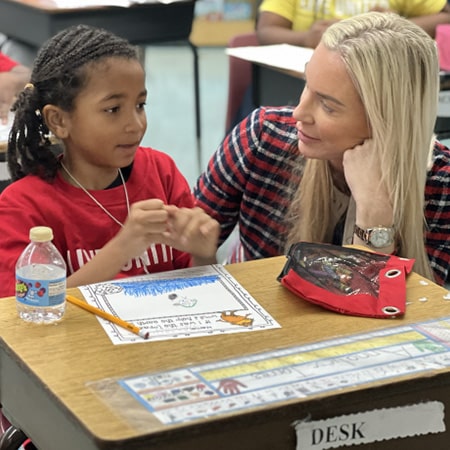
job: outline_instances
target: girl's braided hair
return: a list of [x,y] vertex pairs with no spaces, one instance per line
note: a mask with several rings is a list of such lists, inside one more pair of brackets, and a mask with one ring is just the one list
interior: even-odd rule
[[85,25],[77,25],[63,30],[43,44],[34,62],[30,82],[19,95],[12,109],[15,114],[13,125],[10,132],[7,152],[8,168],[13,182],[29,174],[33,174],[49,181],[54,180],[58,167],[58,160],[49,137],[49,130],[43,119],[41,112],[44,106],[48,104],[56,105],[66,111],[72,111],[76,98],[85,85],[87,77],[86,66],[108,57],[118,57],[130,59],[138,59],[137,49],[126,40],[106,30]]

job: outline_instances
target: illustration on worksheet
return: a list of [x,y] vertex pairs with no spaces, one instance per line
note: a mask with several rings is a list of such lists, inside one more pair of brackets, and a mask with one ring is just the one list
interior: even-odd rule
[[[150,341],[230,333],[254,331],[279,327],[279,325],[235,279],[220,265],[211,265],[117,280],[83,286],[80,289],[87,302],[150,333]],[[149,342],[111,322],[99,318],[100,322],[114,344]]]

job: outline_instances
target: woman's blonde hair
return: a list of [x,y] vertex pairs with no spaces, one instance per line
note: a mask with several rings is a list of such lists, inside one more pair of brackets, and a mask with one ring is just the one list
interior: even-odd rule
[[[411,22],[395,14],[371,12],[343,20],[329,27],[323,35],[321,44],[340,55],[363,103],[372,135],[374,155],[381,163],[382,180],[390,191],[394,212],[394,223],[399,241],[398,255],[416,259],[414,270],[427,277],[434,279],[424,245],[424,195],[427,169],[433,147],[439,88],[439,66],[435,42],[425,31]],[[301,240],[323,243],[330,216],[333,186],[328,161],[309,159],[302,171],[302,179],[293,200],[288,217],[290,229],[287,246]]]

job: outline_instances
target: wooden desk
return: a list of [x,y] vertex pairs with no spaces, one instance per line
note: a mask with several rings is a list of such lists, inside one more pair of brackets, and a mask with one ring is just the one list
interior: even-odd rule
[[10,37],[23,42],[37,49],[48,39],[61,30],[76,24],[83,24],[105,28],[116,34],[125,38],[135,45],[145,45],[177,41],[183,41],[188,44],[193,54],[195,110],[198,164],[201,168],[201,148],[200,143],[201,133],[199,71],[197,47],[190,42],[189,37],[191,32],[194,13],[195,0],[179,0],[172,3],[163,3],[156,1],[133,5],[129,7],[93,7],[65,8],[57,6],[52,0],[0,0],[0,31]]
[[38,48],[48,39],[66,27],[78,24],[84,24],[106,28],[114,33],[127,39],[134,44],[146,44],[182,40],[187,40],[191,32],[195,0],[184,0],[166,4],[156,1],[133,5],[129,7],[92,7],[66,8],[58,6],[51,0],[0,0],[0,31],[12,38]]
[[255,20],[228,20],[216,21],[208,20],[200,17],[194,18],[190,39],[192,43],[198,46],[209,46],[226,47],[232,37],[236,35],[250,32],[254,30],[255,26]]
[[[295,450],[296,437],[291,423],[309,415],[315,420],[376,408],[406,405],[423,401],[436,400],[445,403],[447,427],[450,419],[450,370],[433,370],[423,373],[325,393],[255,408],[236,414],[212,417],[189,423],[166,426],[149,414],[146,432],[139,431],[115,412],[86,384],[90,382],[178,368],[274,349],[321,341],[325,339],[392,327],[450,315],[450,303],[443,300],[445,290],[434,284],[421,285],[422,278],[413,273],[408,280],[408,300],[412,301],[403,320],[369,319],[340,315],[310,304],[294,296],[275,280],[285,262],[284,256],[228,266],[229,271],[283,327],[265,331],[117,346],[113,345],[93,315],[69,304],[64,320],[56,326],[35,326],[24,323],[17,317],[14,298],[0,300],[0,400],[8,417],[21,426],[40,450],[142,449],[175,450],[257,450]],[[449,429],[444,433],[373,443],[369,449],[421,450],[427,448],[447,450],[450,437]],[[428,297],[428,302],[420,302],[419,297]]]

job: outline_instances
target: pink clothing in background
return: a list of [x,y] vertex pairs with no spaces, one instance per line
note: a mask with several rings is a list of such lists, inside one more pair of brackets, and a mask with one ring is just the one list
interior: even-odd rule
[[439,57],[440,66],[441,70],[450,71],[450,24],[441,24],[436,26],[436,35],[435,39],[437,44]]

